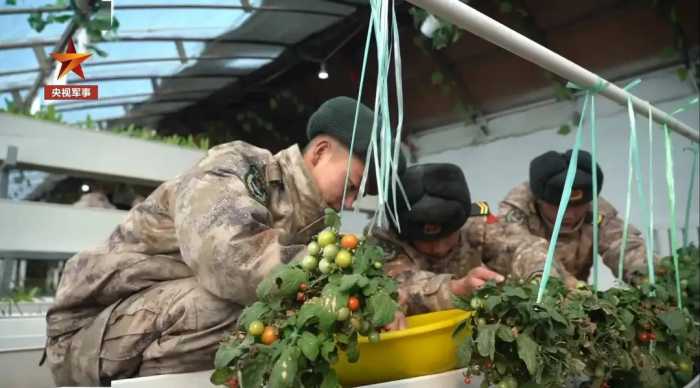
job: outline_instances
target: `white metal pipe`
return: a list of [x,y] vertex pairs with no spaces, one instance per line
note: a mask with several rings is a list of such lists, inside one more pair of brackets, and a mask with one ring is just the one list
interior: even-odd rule
[[594,88],[601,80],[608,85],[599,93],[621,104],[626,104],[629,96],[636,112],[646,117],[650,104],[654,121],[662,125],[667,124],[670,129],[696,142],[700,141],[700,135],[698,131],[645,101],[604,80],[594,73],[569,60],[481,13],[459,0],[407,0],[415,5],[498,46],[503,48],[518,56],[552,72],[583,87]]

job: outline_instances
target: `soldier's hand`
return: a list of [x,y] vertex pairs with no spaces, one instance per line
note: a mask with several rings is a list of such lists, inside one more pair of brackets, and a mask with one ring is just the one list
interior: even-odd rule
[[450,286],[452,291],[455,295],[464,297],[468,296],[477,289],[481,287],[489,280],[494,280],[498,283],[506,279],[500,274],[489,269],[484,265],[473,268],[467,275],[462,278],[451,281]]
[[406,328],[407,328],[406,315],[402,312],[398,311],[395,313],[395,317],[393,322],[389,324],[384,326],[384,329],[388,331],[402,330]]

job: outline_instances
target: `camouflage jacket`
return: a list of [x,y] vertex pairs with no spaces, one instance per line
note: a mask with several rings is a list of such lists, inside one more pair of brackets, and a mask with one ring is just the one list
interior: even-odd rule
[[[386,258],[385,272],[397,280],[401,289],[408,295],[408,311],[410,315],[432,311],[448,309],[452,307],[452,294],[449,283],[452,279],[464,277],[472,268],[485,264],[493,270],[505,276],[510,275],[517,278],[526,278],[542,269],[546,256],[546,241],[526,235],[519,236],[515,239],[504,239],[504,224],[501,219],[478,216],[471,216],[460,230],[460,244],[443,258],[429,257],[416,250],[410,242],[402,241],[392,229],[378,229],[372,232],[383,248]],[[557,272],[561,269],[556,267],[553,276],[568,276],[565,272]]]
[[[551,236],[551,228],[543,221],[538,212],[535,199],[530,191],[528,183],[523,183],[513,189],[501,203],[499,207],[499,215],[508,226],[506,230],[509,238],[518,239],[525,235],[531,235],[548,241]],[[566,270],[580,280],[587,281],[593,262],[593,225],[591,212],[584,223],[570,233],[560,235],[555,253],[556,260],[562,264]],[[620,251],[622,245],[623,221],[617,215],[616,209],[605,199],[599,197],[599,253],[603,261],[617,277]],[[628,239],[624,259],[624,271],[623,278],[630,282],[638,273],[646,273],[646,253],[644,241],[639,230],[630,225],[628,232]]]
[[148,198],[130,211],[124,220],[104,243],[95,248],[80,252],[68,260],[56,295],[55,303],[47,315],[49,338],[73,332],[90,323],[99,315],[109,317],[103,311],[125,297],[158,283],[193,276],[209,293],[241,305],[252,303],[255,298],[255,289],[262,277],[278,264],[291,260],[303,249],[306,242],[324,226],[322,220],[324,203],[316,185],[305,166],[299,148],[295,145],[274,155],[268,151],[237,141],[213,147],[206,157],[186,173],[160,185]]

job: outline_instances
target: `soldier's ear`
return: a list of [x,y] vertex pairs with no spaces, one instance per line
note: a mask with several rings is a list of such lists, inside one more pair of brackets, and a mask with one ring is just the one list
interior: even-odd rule
[[313,167],[317,166],[323,158],[328,156],[331,151],[332,145],[329,140],[321,136],[318,136],[312,140],[311,144],[307,147],[306,151],[307,155],[306,156]]

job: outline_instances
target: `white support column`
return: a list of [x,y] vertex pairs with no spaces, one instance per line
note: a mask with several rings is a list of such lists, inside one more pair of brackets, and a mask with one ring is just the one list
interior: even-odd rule
[[17,283],[17,288],[22,289],[25,287],[26,281],[27,264],[27,260],[22,259],[18,261],[19,266],[18,268],[16,285]]

